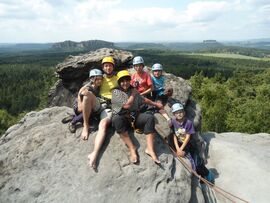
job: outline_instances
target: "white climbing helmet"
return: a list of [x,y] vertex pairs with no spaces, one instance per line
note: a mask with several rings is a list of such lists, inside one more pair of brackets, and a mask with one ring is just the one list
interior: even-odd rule
[[163,70],[163,66],[161,64],[157,63],[152,66],[152,71],[162,71]]
[[172,113],[176,112],[180,110],[183,110],[184,109],[183,105],[179,103],[176,103],[172,105],[171,110],[172,108]]
[[99,76],[103,76],[103,74],[101,70],[97,69],[92,69],[91,71],[90,69],[89,75],[90,79],[92,77]]
[[133,65],[142,64],[144,64],[144,61],[142,57],[140,56],[136,56],[133,60]]

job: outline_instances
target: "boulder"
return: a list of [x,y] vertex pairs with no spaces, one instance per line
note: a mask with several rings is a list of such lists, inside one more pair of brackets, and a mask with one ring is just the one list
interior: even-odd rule
[[124,67],[125,68],[129,66],[130,59],[131,61],[133,57],[133,56],[131,52],[120,50],[105,48],[101,48],[101,49],[77,56],[70,56],[63,62],[57,65],[56,70],[56,72],[61,80],[66,81],[83,78],[87,78],[89,73],[89,70],[93,67],[100,67],[102,59],[106,56],[112,56],[115,60],[117,69],[118,68],[119,69]]
[[[172,154],[161,138],[157,136],[155,140],[155,145],[158,157],[162,161],[161,166],[156,165],[144,152],[146,144],[145,136],[130,132],[132,138],[138,149],[140,163],[136,165],[130,163],[127,149],[114,131],[110,128],[98,159],[98,171],[93,171],[88,165],[87,155],[93,150],[93,144],[96,133],[91,133],[88,141],[82,141],[80,137],[81,129],[77,130],[76,134],[70,134],[67,125],[61,123],[62,118],[72,113],[72,109],[67,107],[51,107],[38,112],[30,112],[17,124],[9,128],[0,139],[0,202],[109,202],[188,202],[192,203],[215,202],[230,202],[221,195],[205,185],[200,185],[197,178],[191,178],[191,174],[183,166]],[[250,135],[238,133],[206,133],[202,135],[208,145],[208,167],[215,175],[215,184],[227,191],[249,202],[268,202],[270,197],[268,192],[269,188],[270,134],[262,134]],[[241,202],[240,200],[230,197],[234,202]]]
[[[248,135],[250,134],[228,132],[230,133],[223,133],[219,134],[215,133],[204,133],[203,137],[207,143],[208,149],[208,168],[215,174],[216,178],[215,183],[227,191],[249,202],[261,202],[259,203],[269,202],[270,198],[269,188],[270,178],[270,173],[269,169],[270,165],[270,135],[264,133]],[[216,193],[217,198],[222,202],[230,202],[218,193]],[[243,202],[238,199],[232,198],[236,202]]]
[[17,124],[8,129],[6,133],[0,138],[0,202],[109,202],[205,202],[202,193],[197,185],[191,186],[191,175],[180,163],[176,161],[168,148],[159,137],[156,138],[155,143],[157,154],[162,163],[161,166],[156,165],[144,152],[146,144],[145,135],[131,134],[133,140],[138,148],[138,152],[140,159],[140,163],[136,165],[130,163],[127,148],[122,142],[117,134],[110,128],[107,135],[102,151],[98,159],[98,171],[96,172],[88,166],[87,156],[93,149],[95,133],[90,134],[89,141],[81,141],[80,136],[81,130],[77,130],[76,134],[71,134],[66,125],[61,123],[61,119],[67,115],[72,113],[72,109],[67,107],[51,107],[38,112],[30,112]]

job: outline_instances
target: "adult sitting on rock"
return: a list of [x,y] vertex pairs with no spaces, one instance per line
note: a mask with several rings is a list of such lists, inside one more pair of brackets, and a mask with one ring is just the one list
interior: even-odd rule
[[[104,73],[102,82],[100,87],[100,91],[99,93],[100,97],[106,101],[106,105],[103,105],[104,110],[101,113],[100,117],[99,130],[97,136],[101,138],[100,139],[96,139],[97,144],[95,144],[95,148],[96,146],[99,148],[104,139],[106,130],[108,125],[110,124],[112,116],[112,114],[110,106],[111,95],[111,90],[116,87],[117,87],[117,78],[114,73],[113,71],[115,63],[113,58],[111,57],[105,57],[102,61],[102,68]],[[83,91],[81,92],[79,90],[79,97],[83,96],[81,102],[82,103],[78,102],[78,110],[82,112],[83,114],[83,128],[82,132],[81,137],[83,140],[87,140],[89,135],[89,118],[96,100],[96,96],[87,90],[86,92],[82,87]],[[94,151],[98,151],[96,150],[94,149]],[[94,158],[96,158],[95,155]]]
[[114,89],[112,92],[112,106],[113,116],[112,123],[115,128],[117,132],[120,136],[129,149],[130,153],[130,160],[133,164],[138,162],[138,158],[136,150],[136,147],[133,143],[128,133],[128,129],[132,126],[143,130],[144,134],[146,134],[147,146],[145,152],[147,154],[153,159],[155,163],[159,164],[160,162],[156,155],[154,148],[155,129],[154,127],[155,123],[153,114],[141,113],[139,110],[141,105],[144,103],[154,106],[158,108],[162,108],[162,104],[154,102],[140,95],[138,91],[130,85],[131,77],[126,69],[117,73],[119,87]]

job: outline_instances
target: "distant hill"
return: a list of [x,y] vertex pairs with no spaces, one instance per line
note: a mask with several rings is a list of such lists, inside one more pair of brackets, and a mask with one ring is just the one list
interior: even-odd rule
[[243,41],[232,42],[228,42],[225,44],[232,46],[237,46],[250,48],[254,48],[261,49],[270,50],[270,38],[264,38],[262,39],[254,39]]
[[68,40],[67,41],[54,43],[17,43],[19,44],[13,43],[0,43],[0,53],[11,52],[33,51],[37,51],[62,52],[72,52],[83,51],[81,52],[88,51],[92,51],[97,49],[106,47],[107,48],[114,48],[114,43],[101,40],[91,40],[79,42],[76,42]]
[[95,50],[101,48],[114,48],[114,43],[100,40],[91,40],[79,42],[76,42],[68,40],[67,41],[55,43],[52,45],[51,49],[59,51],[90,51]]
[[114,44],[116,45],[114,46],[124,49],[136,50],[145,49],[168,49],[168,47],[167,47],[161,43],[150,43],[134,42],[119,42]]
[[197,52],[204,53],[230,53],[243,55],[248,56],[263,58],[266,57],[270,57],[270,49],[268,50],[256,48],[251,47],[231,46],[221,46],[217,47],[212,47],[207,49],[201,50],[200,50]]
[[7,52],[14,52],[27,51],[44,50],[50,49],[52,47],[52,43],[20,43],[16,44],[12,43],[1,43],[0,46],[0,53]]
[[158,43],[152,43],[132,42],[121,42],[115,43],[115,46],[119,47],[123,49],[137,50],[140,49],[154,49],[167,50],[165,49],[180,51],[189,51],[187,52],[200,51],[206,49],[208,49],[213,47],[217,48],[216,47],[224,46],[220,43],[215,41],[216,40],[211,41],[211,43],[207,43],[208,40],[205,40],[207,41],[201,43],[193,42],[187,43],[189,42],[178,42]]
[[221,43],[215,40],[205,40],[202,42],[171,42],[157,43],[125,42],[120,42],[114,44],[122,49],[135,50],[150,50],[148,49],[157,50],[168,50],[184,52],[205,53],[214,53],[239,54],[248,56],[259,57],[261,58],[270,56],[270,39],[268,42],[266,39],[263,41],[256,40],[249,42],[245,41],[237,42],[227,42]]

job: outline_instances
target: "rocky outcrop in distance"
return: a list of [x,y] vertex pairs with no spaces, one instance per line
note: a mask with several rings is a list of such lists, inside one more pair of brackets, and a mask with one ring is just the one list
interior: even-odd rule
[[106,47],[109,48],[114,48],[114,43],[101,40],[92,40],[77,42],[67,40],[63,42],[61,42],[53,43],[51,49],[58,51],[90,51]]

